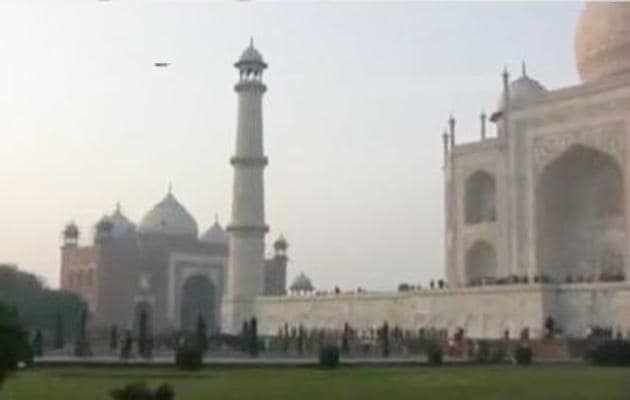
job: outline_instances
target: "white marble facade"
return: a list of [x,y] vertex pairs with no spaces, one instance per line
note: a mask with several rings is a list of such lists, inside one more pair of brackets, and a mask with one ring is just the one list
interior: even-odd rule
[[346,322],[366,328],[388,322],[407,329],[430,327],[453,329],[463,327],[471,337],[499,337],[507,329],[515,333],[526,326],[534,336],[540,334],[545,318],[551,316],[566,335],[581,336],[594,324],[627,333],[630,328],[629,240],[630,236],[628,146],[630,131],[630,3],[590,3],[585,6],[576,34],[576,55],[582,83],[572,87],[550,90],[528,75],[524,66],[520,77],[512,81],[506,72],[496,112],[489,118],[496,126],[496,135],[486,135],[485,116],[479,142],[457,143],[455,120],[450,120],[450,130],[444,134],[445,216],[445,274],[449,289],[413,292],[315,297],[277,297],[256,299],[256,309],[262,332],[274,333],[285,323],[339,329]]

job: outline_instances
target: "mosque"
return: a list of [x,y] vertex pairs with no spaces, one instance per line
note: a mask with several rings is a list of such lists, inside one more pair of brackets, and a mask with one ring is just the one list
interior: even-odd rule
[[[441,139],[444,158],[445,230],[445,286],[438,288],[408,291],[313,294],[311,282],[302,274],[292,287],[298,295],[286,295],[286,240],[275,242],[276,254],[272,260],[264,260],[266,224],[264,217],[263,172],[268,161],[263,152],[262,117],[263,71],[267,66],[259,52],[251,45],[236,64],[240,77],[235,89],[239,97],[236,152],[231,161],[234,168],[232,220],[225,233],[217,223],[198,239],[195,222],[170,193],[143,219],[137,230],[119,211],[97,224],[94,247],[76,247],[77,228],[68,225],[62,255],[62,286],[71,290],[74,270],[94,271],[93,289],[83,292],[98,318],[108,322],[133,320],[133,309],[151,307],[166,318],[159,325],[186,326],[185,308],[206,313],[217,329],[235,333],[244,319],[256,315],[261,333],[274,334],[285,324],[339,330],[346,322],[357,329],[369,329],[385,322],[411,331],[429,327],[454,331],[462,328],[468,337],[493,338],[526,331],[535,337],[543,334],[545,321],[551,317],[561,334],[581,337],[592,327],[605,327],[626,335],[630,334],[630,306],[629,261],[630,217],[627,192],[630,185],[630,26],[630,3],[587,3],[577,25],[574,50],[581,83],[568,88],[548,89],[524,69],[514,81],[505,70],[496,111],[489,116],[481,115],[479,141],[458,144],[455,118],[451,117]],[[486,135],[488,122],[496,125],[496,135]],[[212,299],[203,302],[198,299],[211,293]],[[205,277],[204,283],[194,283],[197,276]],[[201,293],[198,298],[183,293]]]
[[[169,190],[165,197],[146,213],[137,226],[124,215],[119,204],[113,213],[102,217],[95,225],[93,244],[79,247],[79,228],[73,223],[68,224],[63,232],[64,241],[61,251],[61,288],[80,294],[87,302],[96,324],[104,327],[112,325],[137,329],[140,312],[144,310],[149,317],[151,326],[158,331],[173,329],[190,330],[194,328],[199,314],[203,317],[212,333],[221,329],[220,307],[225,285],[229,236],[217,220],[203,233],[199,235],[196,221]],[[269,295],[284,295],[286,283],[287,241],[281,236],[274,244],[275,253],[272,258],[265,260],[264,269],[265,286],[263,293]]]

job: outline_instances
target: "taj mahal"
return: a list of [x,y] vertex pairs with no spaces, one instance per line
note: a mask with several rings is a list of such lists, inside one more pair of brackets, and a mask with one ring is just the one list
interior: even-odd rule
[[61,288],[78,293],[88,302],[95,325],[135,326],[140,310],[149,313],[153,330],[190,329],[201,314],[214,332],[237,333],[246,319],[256,316],[261,334],[273,335],[285,324],[310,328],[340,329],[346,323],[359,328],[375,327],[385,322],[411,331],[429,327],[451,331],[462,330],[471,338],[496,338],[526,330],[534,337],[543,335],[545,321],[552,318],[562,335],[580,337],[594,327],[606,327],[625,336],[630,334],[629,234],[630,230],[630,3],[587,3],[578,22],[575,38],[575,56],[581,84],[549,90],[523,67],[516,80],[505,70],[495,111],[480,116],[479,140],[461,144],[457,139],[458,127],[454,117],[447,119],[448,130],[435,136],[443,152],[442,172],[444,176],[445,233],[445,248],[444,283],[435,288],[377,292],[315,294],[307,277],[301,274],[288,291],[286,277],[288,243],[282,236],[273,241],[273,257],[265,257],[268,226],[265,218],[264,171],[268,162],[263,145],[263,96],[267,89],[262,76],[268,65],[251,42],[236,62],[238,110],[234,156],[229,160],[233,168],[232,216],[225,229],[218,222],[200,234],[196,221],[170,191],[135,225],[118,207],[95,224],[93,243],[80,245],[77,225],[66,225],[61,253]]

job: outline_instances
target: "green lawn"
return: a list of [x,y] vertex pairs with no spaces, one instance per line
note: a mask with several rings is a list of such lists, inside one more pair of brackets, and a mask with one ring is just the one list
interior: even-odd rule
[[630,368],[600,368],[581,366],[544,366],[518,367],[512,366],[460,367],[346,368],[330,371],[303,368],[287,369],[234,369],[208,370],[198,373],[185,373],[169,370],[80,368],[46,369],[23,372],[9,379],[0,393],[1,400],[105,400],[111,389],[129,382],[146,381],[151,385],[168,382],[175,386],[176,400],[243,400],[256,399],[283,400],[287,399],[306,400],[326,400],[355,399],[360,400],[449,399],[511,399],[519,400],[538,399],[550,400],[609,399],[630,400]]

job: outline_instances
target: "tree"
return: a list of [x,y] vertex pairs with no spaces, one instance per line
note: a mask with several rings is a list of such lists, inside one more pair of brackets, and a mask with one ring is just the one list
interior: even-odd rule
[[350,329],[349,325],[346,321],[344,324],[344,328],[342,336],[342,339],[341,352],[346,355],[349,353],[349,347]]
[[303,356],[304,350],[305,334],[305,330],[304,326],[300,323],[298,330],[298,354]]
[[78,330],[78,338],[76,342],[75,351],[75,355],[78,357],[86,357],[91,355],[91,352],[87,335],[87,317],[88,319],[87,309],[83,309],[81,312],[80,322]]
[[288,323],[285,322],[283,329],[282,342],[282,344],[283,352],[287,353],[288,352],[290,347],[290,343],[289,330]]
[[248,351],[250,338],[250,327],[247,321],[244,321],[242,326],[241,337],[241,350],[244,352]]
[[46,288],[41,279],[34,275],[4,266],[0,266],[0,302],[13,305],[19,314],[21,326],[30,331],[41,329],[43,336],[56,337],[58,319],[52,318],[58,314],[62,314],[63,331],[76,339],[81,310],[86,307],[85,302],[76,294],[70,292]]
[[0,384],[8,373],[16,369],[21,362],[28,364],[32,363],[32,352],[28,340],[28,335],[25,329],[21,325],[15,307],[8,307],[0,303]]
[[249,345],[249,352],[252,357],[256,357],[258,354],[258,338],[257,325],[257,321],[256,317],[252,317],[251,320],[250,324]]
[[383,326],[381,330],[382,340],[382,353],[383,357],[389,357],[390,352],[389,339],[389,326],[387,322],[384,322]]
[[555,332],[555,323],[554,319],[550,316],[548,316],[545,321],[546,337],[549,338],[553,337],[553,336]]
[[39,357],[43,356],[43,338],[41,330],[37,330],[34,337],[32,344],[32,348],[34,356]]
[[207,351],[208,345],[207,330],[205,321],[202,315],[200,313],[197,318],[196,333],[196,338],[197,344],[201,352],[204,353]]
[[118,340],[119,342],[118,333],[118,329],[117,325],[112,325],[110,329],[109,345],[111,353],[115,353],[118,347]]
[[138,354],[142,357],[147,358],[151,358],[152,354],[152,339],[150,338],[149,329],[148,322],[149,324],[149,316],[147,310],[143,310],[140,312],[139,323],[138,351]]
[[125,332],[125,336],[123,341],[123,345],[121,347],[121,353],[120,355],[123,360],[128,360],[131,356],[132,349],[133,343],[133,339],[130,331],[128,330],[126,331]]
[[64,334],[63,314],[57,311],[55,321],[55,335],[54,348],[58,350],[63,349],[64,345],[65,347]]

